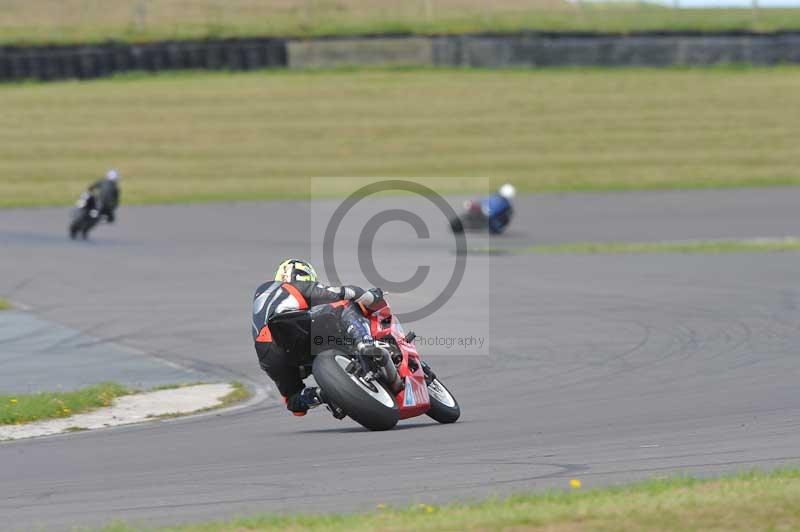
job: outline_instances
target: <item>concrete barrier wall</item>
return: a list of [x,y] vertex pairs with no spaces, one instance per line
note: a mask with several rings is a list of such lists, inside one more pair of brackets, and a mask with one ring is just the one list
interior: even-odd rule
[[79,46],[37,47],[0,47],[0,80],[43,80],[96,78],[119,72],[200,69],[248,70],[267,68],[329,68],[347,66],[456,66],[489,68],[573,65],[600,66],[645,66],[706,65],[729,63],[767,65],[800,63],[800,33],[766,34],[693,35],[647,34],[627,36],[612,35],[530,34],[492,35],[326,38],[305,40],[261,39],[238,39],[156,43],[132,45],[116,43]]
[[621,36],[616,35],[522,34],[518,35],[476,35],[420,37],[323,39],[290,42],[288,46],[288,64],[290,68],[387,65],[480,67],[484,68],[557,66],[566,65],[601,66],[652,66],[709,65],[731,63],[770,65],[785,63],[800,63],[800,34],[738,35],[643,35]]
[[291,68],[327,68],[349,66],[429,66],[434,65],[432,40],[427,37],[404,37],[400,38],[358,38],[291,41],[287,44],[288,63]]
[[659,35],[609,36],[527,35],[505,36],[459,36],[432,39],[434,65],[482,67],[530,67],[572,65],[601,66],[680,66],[734,63],[761,65],[772,65],[784,63],[800,63],[800,34],[777,34],[773,35],[687,35],[681,36]]

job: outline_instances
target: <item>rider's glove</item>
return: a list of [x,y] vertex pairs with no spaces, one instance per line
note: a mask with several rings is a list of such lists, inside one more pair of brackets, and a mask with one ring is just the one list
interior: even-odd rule
[[355,303],[357,303],[368,307],[383,298],[383,291],[379,288],[371,288],[363,293],[361,296],[355,299]]

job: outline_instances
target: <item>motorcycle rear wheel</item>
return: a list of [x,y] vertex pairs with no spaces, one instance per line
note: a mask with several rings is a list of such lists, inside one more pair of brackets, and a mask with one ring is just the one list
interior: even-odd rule
[[329,350],[321,353],[315,357],[312,372],[325,397],[329,399],[355,421],[370,430],[377,431],[388,430],[394,427],[399,420],[399,410],[393,395],[379,383],[365,380],[346,370],[353,360],[339,350]]

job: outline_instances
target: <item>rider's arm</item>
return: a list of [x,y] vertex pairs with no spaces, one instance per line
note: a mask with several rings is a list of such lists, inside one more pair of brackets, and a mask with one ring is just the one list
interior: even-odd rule
[[309,306],[314,306],[344,300],[354,300],[362,297],[367,291],[362,288],[353,285],[339,286],[326,286],[322,284],[308,281],[297,281],[292,284],[301,292]]

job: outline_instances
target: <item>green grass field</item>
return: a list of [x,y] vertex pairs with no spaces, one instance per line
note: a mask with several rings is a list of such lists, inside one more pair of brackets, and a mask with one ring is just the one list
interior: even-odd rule
[[[800,183],[800,152],[795,145],[800,123],[800,68],[751,69],[734,67],[707,69],[550,69],[542,71],[408,70],[311,72],[268,72],[233,74],[196,73],[158,76],[130,76],[107,81],[0,85],[0,207],[67,204],[110,166],[122,170],[123,203],[170,202],[302,197],[308,193],[307,177],[377,176],[490,177],[495,183],[510,180],[523,191],[552,191],[751,186]],[[315,187],[314,194],[335,194],[341,185],[333,179],[328,191]],[[453,191],[473,192],[460,185]]]
[[[515,496],[505,500],[491,500],[479,503],[436,506],[422,504],[406,509],[383,508],[362,515],[294,516],[268,516],[239,519],[223,523],[211,523],[159,529],[163,532],[229,532],[288,530],[329,531],[441,531],[483,531],[496,530],[565,532],[588,531],[697,531],[720,530],[732,531],[797,530],[800,526],[800,470],[782,470],[770,473],[750,473],[704,481],[685,478],[654,480],[627,487]],[[150,529],[115,524],[104,528],[104,532],[126,532]]]
[[572,3],[561,0],[239,0],[64,0],[4,0],[0,5],[0,42],[10,43],[75,42],[101,41],[111,39],[133,41],[263,35],[297,36],[346,35],[377,33],[419,33],[509,32],[522,30],[627,32],[649,30],[689,30],[724,31],[733,29],[763,31],[800,28],[800,10],[792,9],[674,9],[660,5],[640,2],[625,2],[608,4]]
[[2,298],[0,298],[0,311],[4,310],[8,310],[12,308],[12,305],[6,300]]

